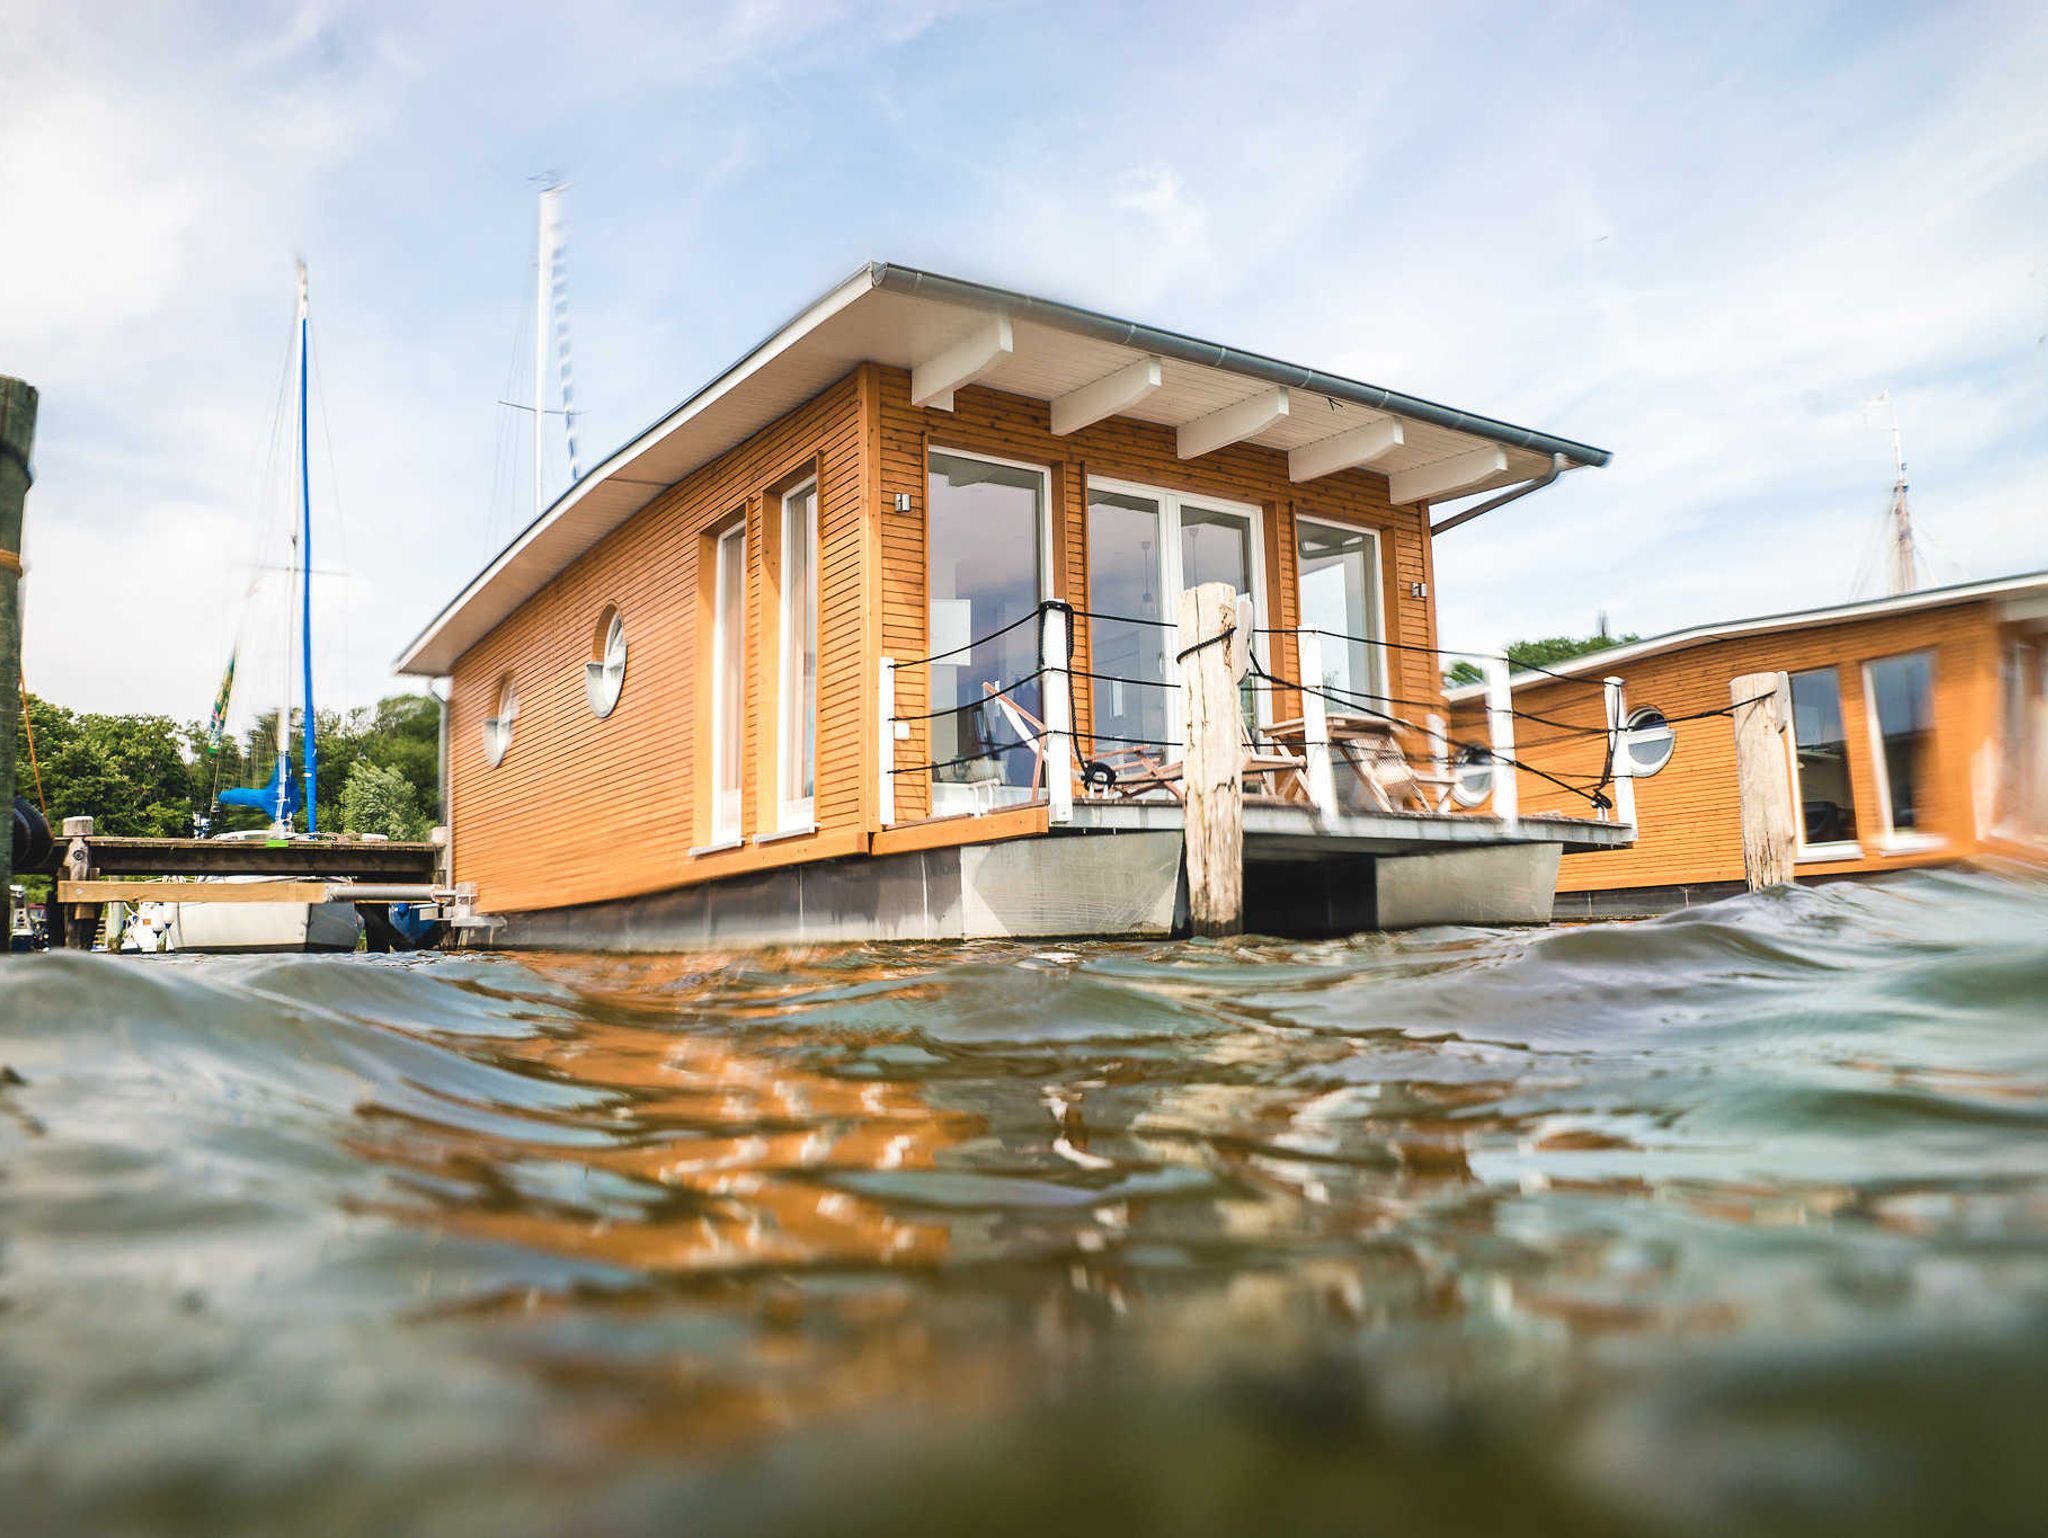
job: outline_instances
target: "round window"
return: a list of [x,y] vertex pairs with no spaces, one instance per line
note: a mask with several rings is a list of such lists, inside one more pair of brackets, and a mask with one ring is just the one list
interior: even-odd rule
[[627,655],[622,619],[616,607],[608,606],[599,617],[593,634],[591,654],[585,665],[586,698],[593,713],[601,718],[609,716],[618,702],[623,686]]
[[1638,778],[1653,776],[1669,763],[1675,749],[1675,736],[1663,713],[1653,707],[1641,707],[1632,712],[1627,721],[1628,737],[1626,751],[1632,775]]
[[1494,762],[1490,753],[1483,748],[1468,746],[1461,749],[1453,766],[1452,797],[1458,805],[1470,809],[1483,803],[1490,797],[1493,788]]
[[512,678],[508,674],[500,681],[495,713],[483,723],[483,743],[487,762],[494,767],[501,763],[511,743],[518,710],[517,692]]

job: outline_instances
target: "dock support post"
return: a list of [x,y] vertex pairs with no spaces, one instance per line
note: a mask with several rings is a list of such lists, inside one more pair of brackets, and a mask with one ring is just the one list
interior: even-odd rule
[[1514,758],[1514,716],[1508,664],[1504,658],[1490,657],[1481,661],[1486,691],[1486,710],[1493,767],[1491,796],[1493,813],[1510,833],[1519,830],[1518,781]]
[[1633,780],[1633,763],[1629,751],[1628,718],[1624,679],[1612,676],[1602,680],[1607,721],[1607,754],[1613,792],[1613,817],[1616,822],[1633,826],[1637,823],[1636,795]]
[[1045,727],[1043,745],[1051,824],[1071,823],[1073,816],[1074,756],[1071,728],[1073,722],[1070,653],[1072,615],[1066,604],[1049,604],[1042,614],[1042,697]]
[[30,457],[38,406],[38,391],[21,380],[0,375],[0,702],[0,790],[0,807],[6,808],[10,833],[0,839],[0,936],[12,933],[12,812],[16,790],[16,741],[21,698],[22,605],[20,596],[22,531],[26,493],[31,482]]
[[884,656],[880,659],[878,681],[878,822],[884,829],[895,822],[895,743],[897,730],[895,676],[896,666],[892,657]]
[[1745,878],[1751,892],[1793,881],[1796,839],[1787,734],[1791,721],[1789,680],[1784,672],[1766,672],[1735,677],[1730,687]]
[[1220,936],[1243,931],[1243,723],[1230,652],[1237,623],[1236,593],[1228,583],[1206,583],[1181,593],[1178,602],[1178,660],[1182,683],[1183,750],[1182,779],[1185,804],[1185,846],[1192,930],[1197,935]]
[[[66,880],[76,882],[89,880],[94,876],[89,841],[94,829],[94,819],[88,815],[64,818],[62,829],[66,850],[63,862],[63,873]],[[96,940],[102,913],[100,905],[89,903],[66,904],[65,919],[65,947],[70,949],[90,952]]]
[[1320,690],[1324,683],[1319,631],[1304,628],[1296,634],[1300,677],[1304,685],[1301,699],[1307,782],[1311,800],[1319,816],[1330,817],[1337,811],[1325,702]]

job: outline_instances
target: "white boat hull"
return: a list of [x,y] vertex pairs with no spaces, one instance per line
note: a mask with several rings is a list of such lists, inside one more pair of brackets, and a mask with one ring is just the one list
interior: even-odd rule
[[346,952],[355,950],[362,925],[353,903],[228,902],[177,902],[167,936],[168,950],[203,952]]

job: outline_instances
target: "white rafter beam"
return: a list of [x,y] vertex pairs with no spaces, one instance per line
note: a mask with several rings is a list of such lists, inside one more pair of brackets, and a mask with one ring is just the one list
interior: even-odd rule
[[995,316],[969,336],[913,368],[911,393],[913,406],[952,410],[954,390],[977,379],[1014,350],[1012,324],[1007,316]]
[[1289,393],[1285,387],[1276,387],[1181,425],[1178,429],[1178,457],[1182,459],[1196,458],[1255,435],[1287,417],[1289,413]]
[[1130,408],[1160,388],[1162,381],[1162,364],[1158,357],[1149,357],[1138,360],[1088,384],[1055,398],[1051,403],[1051,431],[1056,435],[1067,435]]
[[1313,480],[1342,470],[1371,465],[1404,445],[1404,430],[1398,419],[1388,416],[1290,450],[1289,473],[1293,482]]
[[1497,446],[1487,446],[1393,474],[1389,479],[1390,502],[1398,505],[1430,501],[1460,492],[1505,471],[1507,467],[1507,450]]

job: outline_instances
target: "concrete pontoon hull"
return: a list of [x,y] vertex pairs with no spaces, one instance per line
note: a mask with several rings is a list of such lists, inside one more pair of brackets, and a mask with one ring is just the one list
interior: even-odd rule
[[[934,850],[827,861],[728,878],[658,894],[587,905],[493,915],[488,926],[465,930],[462,943],[504,948],[675,951],[758,945],[1000,938],[1163,938],[1187,932],[1187,902],[1179,828],[1097,828]],[[1438,924],[1541,924],[1549,921],[1560,850],[1557,841],[1412,845],[1397,850],[1358,836],[1340,845],[1248,833],[1246,844],[1246,929],[1255,933],[1312,936]]]

